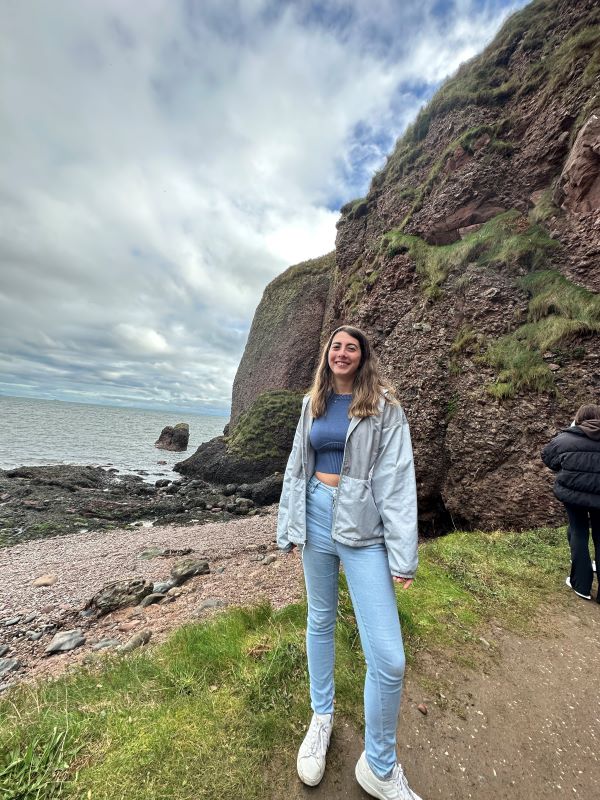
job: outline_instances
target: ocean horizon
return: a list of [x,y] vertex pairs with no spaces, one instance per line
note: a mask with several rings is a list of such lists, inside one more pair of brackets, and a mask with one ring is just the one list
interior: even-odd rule
[[[221,434],[229,417],[184,411],[159,410],[0,395],[0,469],[11,469],[23,466],[42,466],[60,464],[88,465],[116,469],[122,473],[140,474],[148,482],[161,477],[173,477],[173,466],[195,452],[202,443]],[[154,444],[165,425],[173,425],[184,421],[190,426],[190,437],[187,452],[175,453],[155,448]]]

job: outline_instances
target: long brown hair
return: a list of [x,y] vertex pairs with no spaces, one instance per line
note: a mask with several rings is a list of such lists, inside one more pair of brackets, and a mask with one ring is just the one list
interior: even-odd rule
[[329,365],[328,356],[335,335],[343,331],[359,342],[361,350],[361,358],[358,370],[355,374],[349,415],[362,418],[379,414],[379,404],[383,391],[386,402],[398,404],[395,390],[381,375],[379,365],[366,334],[353,326],[343,325],[332,332],[322,351],[310,391],[309,389],[312,416],[317,418],[325,414],[328,396],[334,391],[333,373]]
[[578,425],[587,420],[600,419],[600,406],[593,404],[585,404],[580,407],[576,413],[574,421],[576,425]]

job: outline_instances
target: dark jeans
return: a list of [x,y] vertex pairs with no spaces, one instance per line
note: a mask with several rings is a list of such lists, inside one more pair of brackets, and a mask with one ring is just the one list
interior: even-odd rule
[[590,594],[593,578],[593,573],[589,549],[589,538],[590,526],[595,550],[595,557],[597,568],[600,568],[600,509],[587,508],[564,503],[569,522],[568,536],[571,552],[571,587],[579,592],[586,595]]

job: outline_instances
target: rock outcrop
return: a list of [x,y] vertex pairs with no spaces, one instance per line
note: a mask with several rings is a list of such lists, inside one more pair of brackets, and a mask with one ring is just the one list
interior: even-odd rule
[[592,115],[581,129],[566,161],[554,194],[555,203],[569,213],[596,213],[600,207],[600,113]]
[[[344,205],[338,225],[333,276],[310,294],[297,293],[293,313],[271,322],[277,298],[260,304],[234,388],[232,422],[224,440],[204,446],[206,453],[230,448],[237,436],[237,456],[242,462],[261,437],[239,435],[244,418],[266,389],[304,389],[320,343],[336,324],[355,323],[370,335],[387,377],[396,385],[411,424],[423,532],[438,532],[453,526],[518,529],[563,522],[562,508],[551,496],[552,478],[538,457],[541,448],[582,402],[597,401],[600,382],[600,239],[598,118],[600,114],[600,8],[595,0],[536,0],[509,19],[485,52],[464,65],[442,87],[398,142],[383,169],[374,176],[367,196]],[[280,430],[277,446],[289,448],[295,420],[290,413],[287,436]],[[315,315],[296,311],[310,303],[319,309]],[[283,466],[287,451],[273,460]]]
[[307,389],[311,382],[319,350],[319,335],[322,328],[335,266],[335,253],[290,267],[267,286],[254,317],[245,350],[234,380],[230,425],[231,431],[237,426],[242,414],[249,411],[259,396],[271,390],[285,389],[302,393]]
[[156,448],[177,452],[182,452],[187,450],[189,439],[189,425],[186,423],[179,423],[174,426],[168,426],[164,427],[158,439],[155,443]]
[[283,470],[291,447],[295,425],[298,418],[301,405],[302,392],[280,390],[264,392],[256,398],[250,407],[240,415],[237,426],[226,436],[218,437],[203,444],[191,457],[175,465],[174,469],[186,476],[193,476],[220,484],[245,482],[256,483],[276,472]]
[[320,336],[332,291],[335,266],[335,253],[290,267],[267,286],[254,317],[245,350],[234,381],[231,418],[224,435],[201,445],[191,457],[175,465],[174,469],[184,474],[223,484],[241,482],[255,483],[283,469],[291,446],[295,421],[298,417],[302,395],[310,385],[320,349]]

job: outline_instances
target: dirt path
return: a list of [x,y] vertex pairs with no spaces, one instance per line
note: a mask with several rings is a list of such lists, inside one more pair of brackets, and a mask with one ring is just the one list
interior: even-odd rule
[[[600,605],[570,597],[567,603],[541,618],[537,634],[523,636],[496,629],[489,642],[498,648],[499,657],[478,672],[449,667],[446,675],[441,663],[437,672],[445,681],[444,697],[430,695],[409,675],[404,695],[399,736],[399,754],[412,787],[426,800],[439,797],[445,800],[553,800],[560,797],[600,798],[600,677],[596,666],[600,645]],[[335,729],[326,776],[317,789],[303,788],[295,774],[295,763],[285,767],[290,775],[285,800],[302,798],[364,800],[368,797],[354,781],[354,765],[363,747],[360,735],[342,723]],[[426,717],[419,712],[416,706],[424,701],[429,709]]]

